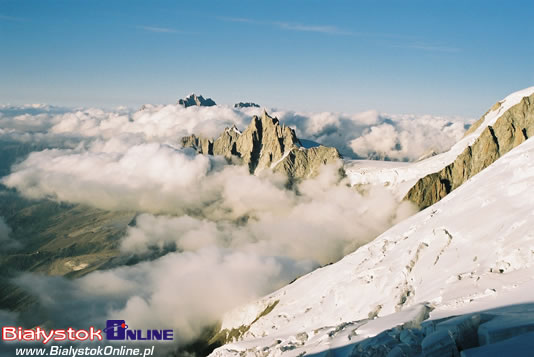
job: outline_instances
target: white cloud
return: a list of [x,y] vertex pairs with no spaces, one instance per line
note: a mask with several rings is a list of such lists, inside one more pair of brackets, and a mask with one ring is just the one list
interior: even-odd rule
[[[357,247],[369,241],[396,221],[400,216],[405,217],[415,212],[408,203],[399,204],[387,190],[376,188],[362,195],[335,177],[335,166],[315,179],[306,181],[298,186],[298,193],[273,185],[268,186],[269,180],[251,180],[238,195],[229,197],[221,194],[218,218],[182,216],[178,217],[143,214],[137,217],[136,226],[130,228],[121,246],[124,252],[145,253],[151,248],[161,248],[174,245],[178,250],[193,251],[212,245],[225,248],[242,249],[253,252],[266,252],[298,260],[312,260],[319,264],[326,264],[337,260]],[[229,185],[237,188],[242,181],[232,181]],[[221,189],[228,190],[228,183]],[[241,221],[243,217],[247,218],[246,222]]]
[[145,140],[162,142],[167,140],[176,141],[182,136],[194,134],[210,137],[218,135],[227,127],[234,125],[241,127],[248,125],[250,118],[243,112],[225,106],[201,107],[191,107],[185,108],[180,105],[168,105],[162,106],[144,105],[142,110],[131,113],[123,113],[107,112],[97,109],[89,109],[67,113],[57,119],[57,123],[51,128],[51,132],[67,134],[77,133],[87,137],[94,137],[111,138],[118,134],[141,135]]
[[[31,153],[27,159],[14,167],[14,171],[2,180],[3,185],[16,188],[28,198],[50,198],[60,201],[82,203],[109,210],[134,210],[154,212],[182,213],[186,209],[199,209],[215,199],[218,192],[210,183],[217,184],[217,177],[213,177],[218,167],[224,165],[224,160],[195,154],[189,150],[184,150],[161,144],[153,143],[134,145],[129,147],[123,142],[113,141],[104,144],[98,143],[94,146],[105,151],[97,151],[81,149],[54,149]],[[246,171],[243,167],[228,168],[234,172]],[[116,151],[124,148],[124,152]]]
[[44,277],[26,273],[15,280],[18,285],[38,296],[41,303],[51,314],[54,322],[64,326],[73,326],[93,324],[100,327],[106,319],[119,317],[126,320],[131,328],[173,328],[179,344],[193,339],[207,326],[215,324],[225,311],[263,295],[281,286],[291,279],[312,269],[311,263],[297,262],[274,256],[209,247],[195,252],[171,253],[157,260],[101,272],[96,272],[76,280],[69,280],[57,277]]
[[334,146],[347,158],[385,158],[390,160],[409,161],[414,161],[430,151],[442,152],[447,150],[464,135],[467,123],[472,121],[461,118],[424,115],[391,115],[374,111],[370,111],[354,114],[332,113],[328,112],[318,113],[303,113],[287,111],[279,111],[272,114],[281,117],[281,121],[296,128],[298,138],[310,139],[327,146]]

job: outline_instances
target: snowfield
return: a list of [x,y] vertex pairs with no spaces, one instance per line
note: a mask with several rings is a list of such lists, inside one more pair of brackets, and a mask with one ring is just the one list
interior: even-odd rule
[[[434,205],[396,225],[371,242],[334,264],[324,267],[302,277],[291,284],[253,303],[226,314],[221,327],[228,330],[241,328],[242,340],[224,346],[214,351],[211,356],[302,356],[334,350],[336,356],[350,355],[355,343],[398,325],[417,326],[425,318],[436,319],[514,304],[534,302],[534,196],[531,191],[534,186],[534,139],[529,139]],[[481,128],[464,139],[449,152],[415,164],[399,166],[396,170],[407,170],[416,166],[428,169],[448,163],[476,138]],[[519,97],[511,95],[503,103],[497,113],[489,112],[483,126],[493,122]],[[386,169],[378,165],[374,168],[379,172]]]

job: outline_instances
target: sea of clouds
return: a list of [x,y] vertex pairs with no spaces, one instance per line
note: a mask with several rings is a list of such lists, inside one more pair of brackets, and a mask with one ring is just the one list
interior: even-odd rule
[[[179,138],[187,135],[194,134],[210,137],[218,136],[225,128],[235,125],[242,130],[249,124],[252,115],[260,115],[263,109],[257,108],[247,108],[237,109],[226,106],[200,107],[185,108],[179,105],[145,105],[139,110],[133,111],[122,108],[107,111],[99,109],[71,109],[37,105],[20,107],[8,106],[0,106],[0,139],[10,137],[22,141],[55,143],[58,139],[63,141],[84,138],[102,138],[107,139],[128,136],[131,141],[136,137],[143,142],[166,142],[177,143]],[[334,146],[347,158],[378,158],[403,161],[414,161],[431,151],[438,153],[445,151],[461,138],[472,119],[424,115],[393,115],[371,111],[353,114],[327,112],[311,113],[269,109],[270,115],[279,118],[281,122],[294,128],[299,138],[313,141],[326,146]]]
[[[37,296],[58,325],[78,324],[82,321],[99,323],[107,317],[120,316],[133,326],[174,328],[180,341],[191,341],[207,326],[215,324],[225,311],[266,294],[315,268],[338,260],[416,210],[408,203],[399,203],[387,189],[376,187],[362,193],[350,187],[347,180],[339,176],[339,166],[326,167],[318,177],[301,182],[296,187],[288,188],[285,177],[265,171],[251,176],[245,167],[231,164],[222,158],[197,155],[193,150],[180,148],[180,137],[194,133],[212,138],[233,124],[242,130],[247,126],[252,115],[261,113],[261,109],[249,108],[240,110],[224,106],[184,108],[176,105],[158,106],[146,105],[140,110],[66,109],[46,106],[0,107],[0,145],[7,148],[0,159],[5,174],[0,183],[28,198],[84,204],[107,210],[126,210],[138,212],[135,226],[130,227],[121,242],[121,254],[142,256],[149,251],[169,252],[157,259],[92,273],[75,280],[24,273],[17,278],[17,284]],[[371,112],[352,115],[329,113],[302,113],[274,110],[271,114],[296,130],[298,137],[338,148],[347,158],[383,158],[393,160],[414,160],[430,151],[445,151],[464,134],[466,122],[462,119],[412,115],[394,116]],[[0,242],[9,240],[10,227],[0,218]]]

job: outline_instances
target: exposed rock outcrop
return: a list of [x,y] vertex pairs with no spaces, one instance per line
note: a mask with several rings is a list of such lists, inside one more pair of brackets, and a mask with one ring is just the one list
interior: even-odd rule
[[183,106],[187,108],[187,107],[194,106],[203,106],[207,107],[211,106],[215,106],[217,104],[210,98],[206,98],[206,99],[201,95],[197,96],[196,94],[190,94],[190,95],[183,99],[178,100],[178,104]]
[[341,158],[341,156],[336,148],[320,146],[307,149],[294,147],[273,169],[276,172],[286,173],[289,177],[300,178],[312,177],[316,175],[323,165],[335,162]]
[[290,179],[301,179],[317,175],[322,165],[338,162],[341,156],[335,148],[320,146],[307,149],[302,146],[293,129],[279,123],[278,118],[272,118],[264,111],[261,117],[254,116],[249,125],[242,133],[235,127],[225,129],[223,133],[214,140],[193,135],[182,138],[182,146],[193,148],[199,153],[210,155],[221,155],[228,158],[237,157],[241,159],[242,163],[248,166],[250,173],[254,173],[267,168],[273,169],[273,171],[287,174]]
[[[534,134],[534,94],[524,98],[517,104],[502,114],[494,124],[486,127],[472,145],[468,146],[454,161],[438,172],[430,174],[418,180],[416,184],[410,189],[405,198],[415,203],[422,209],[435,203],[469,179],[490,165],[496,160],[509,151],[523,142]],[[500,101],[485,115],[470,128],[466,135],[471,134],[482,125],[487,114],[501,107]]]
[[252,102],[241,102],[234,104],[234,108],[248,108],[252,107],[256,108],[260,108],[260,105],[257,104]]

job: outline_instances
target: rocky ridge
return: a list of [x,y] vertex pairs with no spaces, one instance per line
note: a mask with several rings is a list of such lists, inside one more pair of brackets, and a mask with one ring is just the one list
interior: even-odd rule
[[262,115],[253,117],[248,127],[242,133],[234,126],[223,131],[220,136],[214,139],[190,135],[181,139],[183,147],[195,149],[199,154],[214,155],[221,155],[229,158],[236,157],[240,159],[244,165],[248,166],[250,173],[256,173],[264,169],[269,168],[276,172],[285,173],[292,180],[316,176],[323,165],[336,163],[341,159],[341,155],[336,148],[320,146],[307,149],[303,147],[296,135],[294,130],[284,125],[280,124],[278,119],[269,116],[265,110]]
[[[490,165],[502,156],[526,140],[534,134],[534,94],[522,98],[518,103],[502,113],[494,123],[485,127],[479,136],[471,145],[467,146],[459,156],[452,162],[439,171],[427,175],[419,179],[406,195],[405,199],[412,201],[422,209],[428,207],[437,202],[466,181]],[[466,132],[466,136],[472,134],[483,125],[488,115],[502,109],[502,101],[495,104],[490,110]]]

